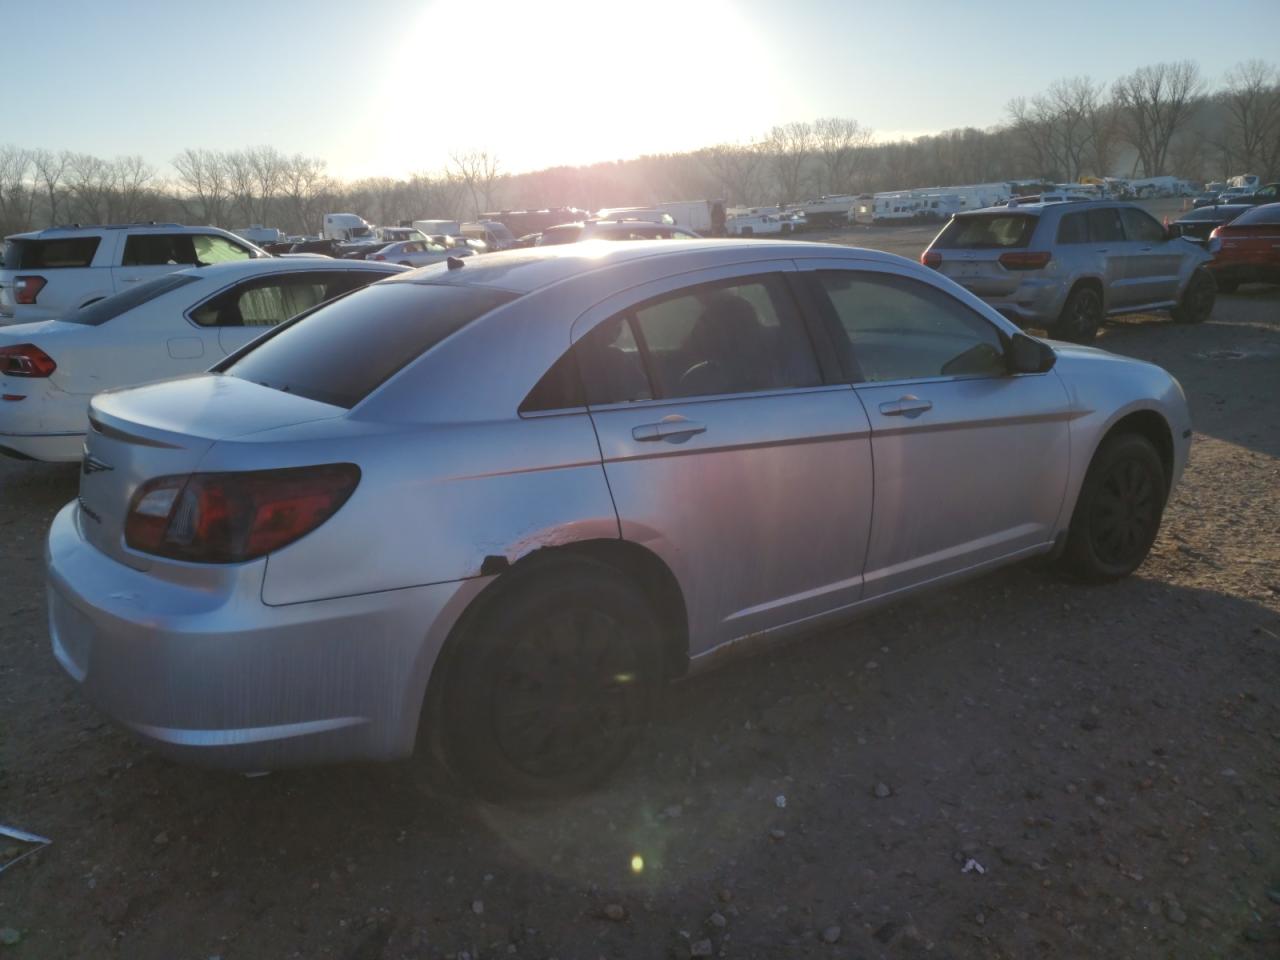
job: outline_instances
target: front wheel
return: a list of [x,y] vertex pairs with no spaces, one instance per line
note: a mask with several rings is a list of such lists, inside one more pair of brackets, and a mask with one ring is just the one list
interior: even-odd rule
[[1063,560],[1067,570],[1082,580],[1103,582],[1126,577],[1140,566],[1148,554],[1159,529],[1167,491],[1164,467],[1156,450],[1149,440],[1139,434],[1125,434],[1106,440],[1096,453],[1083,482],[1069,528],[1067,545]]
[[1083,344],[1090,343],[1095,339],[1103,318],[1103,304],[1101,296],[1097,290],[1090,286],[1080,286],[1072,290],[1066,301],[1057,321],[1048,332],[1052,338]]
[[459,637],[455,657],[448,670],[442,716],[445,757],[451,767],[481,796],[494,801],[552,799],[579,793],[603,781],[628,757],[649,719],[662,677],[660,629],[646,596],[636,585],[606,565],[584,560],[555,560],[512,576],[518,577]]
[[1172,318],[1179,323],[1201,323],[1210,317],[1216,299],[1217,285],[1212,274],[1201,266],[1194,271],[1179,303],[1171,311]]

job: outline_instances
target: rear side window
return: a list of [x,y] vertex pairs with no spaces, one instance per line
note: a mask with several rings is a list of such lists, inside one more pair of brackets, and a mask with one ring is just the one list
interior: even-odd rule
[[90,267],[101,238],[96,236],[52,239],[16,239],[5,241],[3,267],[8,270],[79,268]]
[[1063,216],[1058,229],[1057,240],[1058,244],[1079,244],[1088,242],[1088,224],[1084,213],[1076,213]]
[[175,265],[199,265],[191,235],[183,234],[135,234],[127,237],[122,262],[124,267]]
[[172,273],[127,289],[122,292],[98,301],[62,317],[62,321],[91,326],[97,326],[168,293],[198,281],[201,277],[183,273]]
[[245,353],[222,369],[223,373],[322,402],[350,408],[409,363],[449,335],[518,296],[505,291],[465,286],[396,283],[371,286],[320,308],[256,342]]
[[1125,237],[1121,224],[1118,211],[1114,208],[1090,210],[1086,213],[1089,229],[1089,238],[1091,243],[1124,241]]
[[1029,244],[1038,221],[1037,217],[1025,214],[1001,213],[953,218],[934,243],[935,248],[956,249],[1001,249],[1024,248]]

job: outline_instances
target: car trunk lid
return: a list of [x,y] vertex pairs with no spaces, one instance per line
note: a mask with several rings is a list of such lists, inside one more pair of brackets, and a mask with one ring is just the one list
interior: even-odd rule
[[87,539],[106,554],[140,570],[151,567],[153,559],[129,549],[124,542],[125,519],[132,497],[142,483],[163,476],[195,473],[211,446],[222,440],[309,421],[342,417],[347,410],[236,378],[212,374],[201,375],[98,395],[91,403],[79,495],[82,528]]

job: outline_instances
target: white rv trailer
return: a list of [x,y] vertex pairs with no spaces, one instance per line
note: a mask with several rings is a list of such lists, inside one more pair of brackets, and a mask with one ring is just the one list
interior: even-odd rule
[[853,214],[854,219],[881,221],[920,219],[944,219],[958,212],[988,207],[1005,202],[1013,196],[1011,184],[1004,182],[955,186],[921,188],[913,190],[880,192],[874,195],[869,203],[865,196],[859,199]]
[[786,205],[789,211],[803,213],[807,223],[816,226],[832,226],[847,222],[850,218],[858,198],[853,195],[831,195],[808,200],[798,204],[793,203]]
[[1260,185],[1260,176],[1253,174],[1244,174],[1231,177],[1228,183],[1228,187],[1245,187],[1254,190]]

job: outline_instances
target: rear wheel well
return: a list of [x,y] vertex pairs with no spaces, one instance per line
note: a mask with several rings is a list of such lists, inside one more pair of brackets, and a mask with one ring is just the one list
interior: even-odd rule
[[1172,482],[1174,452],[1172,435],[1169,425],[1161,414],[1151,410],[1141,410],[1129,414],[1122,418],[1109,429],[1102,442],[1123,434],[1136,434],[1142,436],[1151,442],[1158,454],[1164,471],[1167,495]]
[[1069,292],[1068,297],[1078,289],[1085,288],[1090,288],[1102,299],[1104,312],[1106,301],[1104,289],[1102,282],[1096,278],[1091,277],[1087,277],[1076,281]]

